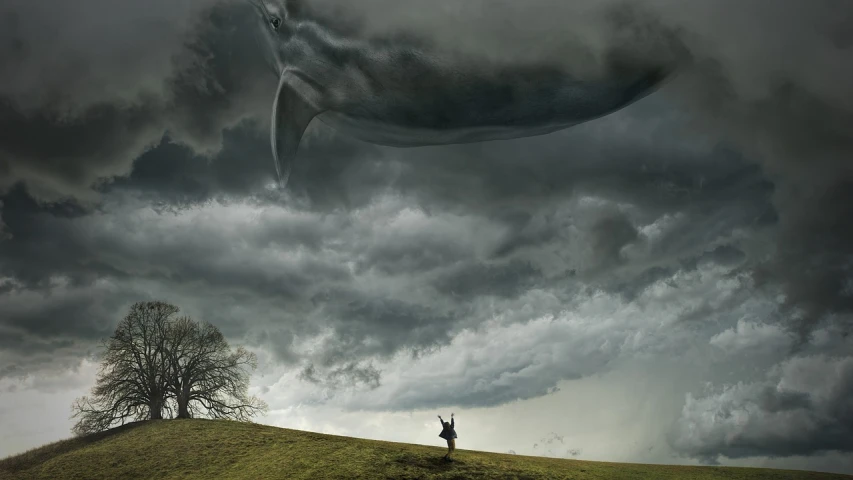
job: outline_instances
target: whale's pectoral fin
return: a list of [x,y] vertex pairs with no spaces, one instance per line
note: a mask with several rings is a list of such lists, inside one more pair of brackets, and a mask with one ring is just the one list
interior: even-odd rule
[[304,133],[313,118],[323,110],[317,106],[320,93],[315,88],[294,74],[284,73],[280,80],[273,107],[272,118],[271,141],[276,170],[278,175],[280,187],[284,187],[288,181],[293,161]]

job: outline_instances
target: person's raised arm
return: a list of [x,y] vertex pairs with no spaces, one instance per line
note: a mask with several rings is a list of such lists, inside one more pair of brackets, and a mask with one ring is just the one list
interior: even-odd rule
[[451,428],[455,428],[455,420],[453,412],[451,415]]
[[439,414],[438,417],[442,426],[443,428],[444,426],[444,421],[443,421],[441,416]]

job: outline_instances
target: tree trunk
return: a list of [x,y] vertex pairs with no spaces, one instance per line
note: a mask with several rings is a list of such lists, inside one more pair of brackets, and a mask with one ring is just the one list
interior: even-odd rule
[[188,402],[186,398],[182,398],[178,400],[178,413],[177,418],[187,419],[191,418],[188,408]]
[[162,419],[162,406],[157,402],[149,405],[150,414],[149,416],[151,420],[158,420]]
[[190,396],[190,390],[189,385],[182,387],[181,394],[177,396],[178,409],[178,413],[177,418],[182,418],[187,419],[192,418],[188,409],[189,398]]

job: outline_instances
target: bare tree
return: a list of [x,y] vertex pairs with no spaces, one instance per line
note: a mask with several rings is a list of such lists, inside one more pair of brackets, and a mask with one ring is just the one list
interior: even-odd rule
[[167,404],[168,388],[168,363],[166,359],[167,334],[170,317],[178,312],[178,307],[162,302],[142,302],[132,305],[129,312],[119,324],[115,332],[105,343],[105,351],[96,383],[91,396],[76,399],[72,407],[73,417],[79,419],[71,430],[79,435],[105,430],[117,422],[123,425],[127,420],[162,419],[163,410],[169,408]]
[[249,375],[257,366],[256,356],[242,347],[232,351],[222,333],[211,323],[198,323],[187,317],[183,317],[171,322],[167,346],[170,375],[168,381],[169,391],[177,406],[177,418],[189,418],[200,416],[248,421],[253,416],[266,410],[266,404],[258,398],[248,395]]
[[179,310],[176,306],[161,302],[135,303],[105,344],[105,351],[96,384],[90,397],[77,398],[72,406],[73,418],[79,419],[71,431],[79,435],[103,431],[117,423],[123,424],[128,420],[162,419],[165,410],[170,418],[177,411],[177,418],[200,416],[246,421],[267,409],[265,402],[248,394],[249,372],[257,366],[256,356],[241,347],[232,351],[221,332],[210,323],[198,323],[187,317],[172,318]]

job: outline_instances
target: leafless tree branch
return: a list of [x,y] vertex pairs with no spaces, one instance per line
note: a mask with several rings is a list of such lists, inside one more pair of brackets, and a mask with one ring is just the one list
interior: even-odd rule
[[165,410],[167,417],[188,418],[197,417],[220,418],[248,421],[254,416],[266,411],[267,405],[256,397],[248,395],[249,375],[257,366],[256,356],[242,347],[232,350],[219,330],[209,323],[199,323],[186,316],[173,318],[179,310],[176,306],[161,302],[141,302],[133,305],[112,336],[105,341],[101,367],[91,395],[76,399],[72,407],[72,418],[78,419],[71,431],[78,435],[98,432],[131,420],[162,419]]

